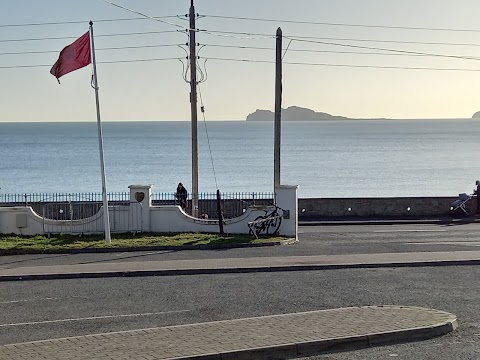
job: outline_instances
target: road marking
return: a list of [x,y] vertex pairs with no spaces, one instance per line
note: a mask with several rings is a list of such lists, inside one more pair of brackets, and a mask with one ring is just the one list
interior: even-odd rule
[[473,246],[480,246],[480,242],[476,241],[439,241],[437,242],[406,242],[406,244],[417,245],[454,245]]
[[373,232],[378,233],[387,233],[404,232],[446,232],[446,230],[436,230],[418,229],[409,229],[405,230],[377,230]]
[[79,318],[62,319],[30,322],[4,324],[0,324],[0,327],[9,327],[20,326],[37,325],[55,323],[73,322],[80,321],[98,320],[105,319],[116,318],[137,317],[158,315],[176,313],[188,312],[191,310],[180,310],[176,311],[156,312],[146,313],[134,314],[112,315],[98,316]]
[[0,301],[0,304],[8,304],[23,303],[27,302],[46,301],[51,301],[53,300],[58,301],[65,300],[73,298],[81,298],[85,299],[88,297],[82,296],[71,296],[67,298],[54,297],[50,297],[33,299],[26,299],[14,300],[4,301]]
[[4,301],[0,301],[0,304],[8,304],[21,303],[28,302],[43,301],[60,300],[60,298],[46,297],[48,298],[32,299],[24,299],[18,300]]

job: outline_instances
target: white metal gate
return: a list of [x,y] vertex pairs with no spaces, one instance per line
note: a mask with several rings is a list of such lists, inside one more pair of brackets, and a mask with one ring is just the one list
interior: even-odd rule
[[[104,233],[104,229],[103,204],[98,202],[56,202],[43,205],[42,213],[43,221],[43,230],[44,234],[55,234],[59,233],[78,234],[87,234]],[[109,211],[111,232],[139,232],[143,231],[143,211],[142,204],[138,202],[123,202],[119,204],[109,204]]]

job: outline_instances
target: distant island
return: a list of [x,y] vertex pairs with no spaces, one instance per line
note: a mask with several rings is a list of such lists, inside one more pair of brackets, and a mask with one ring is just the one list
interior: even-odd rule
[[[327,113],[321,112],[316,112],[310,109],[296,106],[291,106],[285,109],[282,109],[282,121],[310,121],[333,120],[349,120],[349,118],[341,116],[335,116]],[[267,110],[262,110],[258,109],[253,113],[249,114],[246,119],[246,121],[270,121],[274,120],[274,112]]]
[[[314,121],[337,120],[359,120],[342,116],[337,116],[322,112],[316,112],[310,109],[296,106],[291,106],[285,109],[282,109],[282,121]],[[247,116],[246,121],[274,121],[274,112],[268,110],[264,110],[258,109],[253,113],[252,113]],[[384,118],[380,118],[377,120],[385,120]]]
[[[342,116],[332,115],[327,113],[321,112],[316,112],[310,109],[296,106],[291,106],[285,109],[282,109],[282,121],[315,121],[338,120],[362,120],[362,118],[350,118]],[[269,110],[264,110],[258,109],[252,113],[247,116],[246,121],[273,121],[275,113]],[[471,116],[474,119],[480,119],[480,110]],[[389,120],[391,119],[385,118],[372,118],[366,120]]]

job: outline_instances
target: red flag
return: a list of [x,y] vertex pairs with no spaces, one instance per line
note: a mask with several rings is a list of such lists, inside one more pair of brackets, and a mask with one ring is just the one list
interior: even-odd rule
[[55,76],[57,80],[62,76],[68,73],[86,66],[91,63],[91,56],[90,39],[89,32],[87,32],[71,44],[67,46],[61,51],[58,59],[51,69],[50,73]]

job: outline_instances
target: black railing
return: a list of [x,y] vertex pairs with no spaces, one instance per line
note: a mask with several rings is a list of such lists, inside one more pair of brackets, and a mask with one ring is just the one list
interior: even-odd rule
[[[221,193],[221,206],[224,219],[237,217],[241,215],[246,211],[248,207],[268,205],[274,202],[274,192],[234,192],[232,193]],[[200,193],[198,196],[198,213],[200,218],[218,219],[217,200],[217,193]],[[174,193],[152,193],[152,206],[167,205],[181,205]],[[192,214],[192,195],[189,194],[185,211]]]
[[[41,215],[45,204],[66,203],[97,203],[100,207],[103,200],[101,193],[34,193],[32,194],[0,194],[0,207],[23,206],[31,206],[35,212]],[[234,192],[232,193],[221,193],[221,206],[224,219],[232,218],[240,216],[246,211],[248,207],[268,205],[274,202],[274,192]],[[218,219],[217,198],[216,193],[199,193],[198,198],[199,207],[198,211],[199,217],[211,219]],[[169,205],[181,205],[174,193],[151,193],[152,206]],[[109,205],[118,205],[130,202],[130,194],[127,192],[112,192],[108,194]],[[185,211],[190,214],[192,213],[191,204],[191,194],[189,194]]]
[[[101,193],[95,193],[41,193],[19,194],[0,194],[0,206],[25,206],[34,203],[46,203],[69,202],[84,202],[88,201],[97,202],[102,202],[103,198]],[[109,192],[107,195],[109,201],[130,201],[130,194],[127,192]]]

